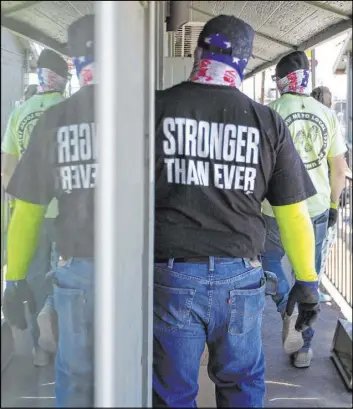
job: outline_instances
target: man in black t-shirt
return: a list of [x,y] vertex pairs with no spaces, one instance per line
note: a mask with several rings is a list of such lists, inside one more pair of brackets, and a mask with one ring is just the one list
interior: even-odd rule
[[11,278],[12,284],[4,293],[4,316],[14,326],[25,329],[24,300],[28,303],[30,310],[35,308],[32,295],[26,280],[26,272],[35,250],[42,220],[47,206],[54,196],[58,198],[59,215],[56,219],[55,231],[56,235],[55,240],[58,253],[61,257],[54,273],[54,307],[57,313],[59,334],[55,367],[56,407],[91,407],[93,403],[93,291],[94,265],[93,261],[94,235],[94,190],[96,178],[96,128],[94,116],[94,16],[88,15],[73,23],[68,29],[68,49],[75,65],[81,89],[71,97],[44,112],[33,130],[27,150],[17,167],[7,189],[8,193],[17,199],[8,234],[8,261],[7,276]]
[[201,357],[207,342],[209,353],[209,374],[216,387],[217,407],[263,407],[265,391],[263,350],[261,336],[261,324],[264,305],[266,280],[258,256],[263,250],[265,235],[264,221],[261,214],[261,204],[266,196],[273,207],[281,232],[281,238],[294,268],[297,280],[291,292],[287,313],[291,315],[297,302],[300,313],[296,325],[299,331],[313,324],[318,312],[318,287],[314,261],[314,235],[304,200],[317,193],[296,151],[284,121],[274,111],[253,101],[239,91],[246,66],[251,56],[254,31],[248,24],[234,17],[222,15],[210,20],[202,29],[195,52],[195,64],[189,80],[156,94],[156,158],[154,326],[153,407],[195,407],[198,388],[198,376]]

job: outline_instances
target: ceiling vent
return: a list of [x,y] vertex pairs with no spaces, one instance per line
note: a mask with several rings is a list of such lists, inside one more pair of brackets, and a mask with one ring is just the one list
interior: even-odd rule
[[181,27],[178,31],[174,33],[174,51],[172,55],[175,57],[193,57],[194,50],[197,45],[197,41],[200,34],[203,28],[205,23],[197,22],[189,22]]

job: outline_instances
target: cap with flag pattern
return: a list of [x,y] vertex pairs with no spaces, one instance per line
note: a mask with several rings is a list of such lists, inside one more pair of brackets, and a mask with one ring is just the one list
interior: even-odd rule
[[283,78],[289,74],[296,71],[301,70],[309,70],[310,64],[307,55],[302,51],[295,51],[288,54],[281,59],[276,66],[275,72],[276,78]]
[[219,15],[206,23],[198,39],[198,47],[202,49],[202,58],[215,60],[231,66],[237,70],[242,78],[246,67],[251,56],[254,37],[254,31],[252,27],[242,20],[230,15]]
[[64,78],[68,78],[68,66],[65,60],[58,54],[50,49],[44,49],[40,54],[37,63],[37,69],[48,69],[56,73]]
[[94,15],[85,15],[71,24],[68,29],[68,42],[67,46],[68,50],[68,55],[71,57],[79,57],[84,56],[94,58],[95,29],[95,19]]

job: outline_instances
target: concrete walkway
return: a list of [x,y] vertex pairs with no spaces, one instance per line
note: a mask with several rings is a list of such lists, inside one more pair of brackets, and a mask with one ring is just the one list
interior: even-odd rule
[[[311,367],[306,369],[298,369],[292,367],[287,355],[283,352],[281,344],[281,319],[271,299],[267,296],[263,325],[263,339],[267,364],[266,378],[267,392],[265,407],[275,407],[279,408],[292,407],[329,407],[352,408],[352,393],[347,391],[330,357],[330,350],[336,325],[337,319],[342,317],[336,306],[322,305],[322,310],[318,321],[315,327],[316,331],[315,338],[313,342],[314,356]],[[200,390],[198,402],[199,407],[215,407],[214,388],[207,375],[206,358],[202,363],[199,380]]]
[[[340,314],[336,307],[323,305],[320,318],[316,325],[316,335],[314,344],[315,354],[311,367],[307,369],[298,369],[292,368],[287,357],[281,348],[281,321],[272,301],[269,297],[266,304],[263,336],[267,361],[267,390],[266,407],[331,407],[352,408],[352,394],[347,391],[334,365],[330,359],[330,349],[336,324]],[[33,368],[30,357],[16,357],[2,374],[1,385],[1,407],[54,407],[54,383],[52,367],[44,368]],[[198,401],[199,407],[215,407],[214,390],[213,385],[208,378],[204,359],[200,372],[200,392]]]

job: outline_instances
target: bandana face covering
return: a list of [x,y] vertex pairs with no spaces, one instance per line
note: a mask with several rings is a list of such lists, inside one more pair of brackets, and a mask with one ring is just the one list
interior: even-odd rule
[[[198,47],[195,52],[195,60],[192,72],[188,81],[205,84],[229,86],[231,87],[240,88],[244,76],[244,72],[248,61],[243,59],[224,54],[217,54],[207,50]],[[205,43],[227,50],[231,48],[231,44],[226,37],[220,34],[216,34],[205,38]]]
[[302,95],[310,95],[311,90],[311,86],[309,83],[309,77],[310,73],[309,70],[301,69],[288,74],[284,77],[276,81],[278,89],[281,95],[288,93],[294,93]]
[[76,69],[77,76],[79,80],[80,87],[82,87],[86,85],[95,84],[95,64],[93,60],[93,57],[73,57],[72,60],[75,65]]
[[37,72],[39,84],[39,88],[38,93],[48,92],[57,92],[64,93],[66,86],[67,80],[48,68],[37,68]]

